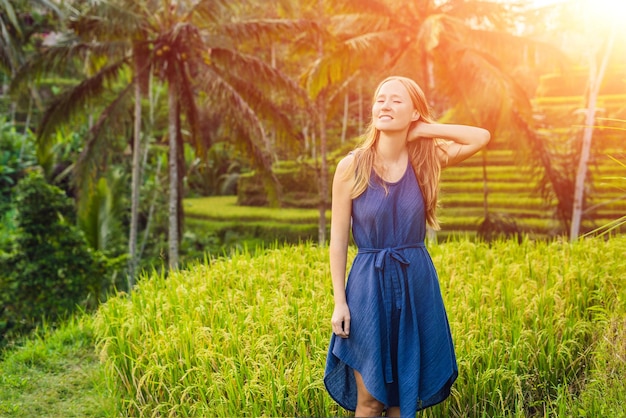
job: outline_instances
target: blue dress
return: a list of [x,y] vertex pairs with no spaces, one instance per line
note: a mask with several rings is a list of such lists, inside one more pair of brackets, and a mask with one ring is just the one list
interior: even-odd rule
[[426,227],[423,197],[410,163],[402,178],[394,183],[387,182],[388,194],[384,190],[379,177],[373,172],[367,190],[352,201],[352,232],[358,251],[351,267],[346,286],[346,296],[351,316],[350,337],[344,340],[332,334],[327,359],[324,382],[331,397],[344,408],[352,411],[356,410],[357,392],[354,370],[359,371],[369,392],[386,406],[400,406],[401,416],[414,416],[417,411],[436,404],[447,398],[458,371],[452,338],[440,290],[437,274],[424,242]]

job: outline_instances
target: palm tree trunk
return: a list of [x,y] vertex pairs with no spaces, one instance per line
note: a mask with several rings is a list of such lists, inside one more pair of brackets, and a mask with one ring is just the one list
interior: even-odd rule
[[577,240],[579,235],[582,218],[584,198],[584,189],[587,172],[588,163],[593,136],[597,99],[602,82],[614,44],[616,33],[615,26],[614,26],[608,40],[607,46],[605,50],[600,68],[596,75],[595,64],[595,55],[592,55],[590,62],[589,94],[585,124],[583,134],[582,147],[576,177],[572,215],[572,220],[570,230],[570,241],[573,242]]
[[[326,107],[325,103],[326,97],[324,93],[319,93],[316,100],[319,127],[320,143],[320,158],[319,189],[319,210],[318,233],[318,241],[320,246],[325,246],[326,240],[326,216],[328,189],[327,148],[326,117]],[[319,59],[324,56],[324,42],[322,37],[318,39],[317,51]],[[324,4],[323,0],[318,0],[317,8],[320,18],[324,19]]]
[[487,151],[485,148],[482,152],[482,163],[483,185],[483,201],[484,219],[487,220],[489,216],[488,197],[489,192],[488,191],[487,162],[488,164],[487,157]]
[[344,108],[342,125],[341,136],[341,144],[344,144],[346,140],[347,128],[349,112],[349,96],[347,91],[344,96]]
[[358,135],[361,135],[363,132],[364,121],[363,112],[363,98],[362,85],[360,81],[358,83]]
[[[153,217],[159,192],[158,188],[155,188],[148,211],[147,216],[145,228],[140,246],[137,255],[137,259],[141,259],[141,257],[145,249],[146,244],[148,240],[149,235]],[[157,165],[154,176],[157,182],[161,172],[162,163],[162,159],[159,157],[157,160]]]
[[328,187],[328,178],[327,145],[326,127],[325,120],[326,111],[324,103],[324,95],[321,95],[318,99],[319,131],[320,137],[320,159],[319,190],[319,211],[318,234],[318,241],[320,246],[325,246],[326,240],[326,218]]
[[141,119],[142,115],[141,102],[142,93],[141,88],[141,83],[139,79],[139,75],[141,70],[139,61],[136,57],[135,64],[135,73],[136,77],[135,84],[134,130],[133,135],[133,149],[131,191],[131,217],[129,231],[129,241],[128,292],[132,291],[135,283],[135,278],[137,263],[137,243],[138,223],[139,201],[140,196],[139,191],[140,187],[141,167],[140,161],[141,151]]
[[177,109],[177,89],[175,77],[171,77],[168,84],[168,96],[169,150],[169,159],[168,163],[169,169],[169,211],[168,216],[169,220],[168,239],[168,251],[169,267],[172,271],[178,268],[179,245],[178,239],[179,235],[178,228],[179,223],[178,216],[178,174],[177,129],[178,120]]

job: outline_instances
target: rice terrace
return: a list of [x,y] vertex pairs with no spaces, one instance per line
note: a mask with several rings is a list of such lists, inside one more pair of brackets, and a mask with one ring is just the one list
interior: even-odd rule
[[[441,231],[428,230],[425,246],[435,266],[456,353],[458,376],[447,399],[416,414],[421,417],[626,417],[626,58],[625,3],[607,0],[461,0],[189,0],[9,1],[0,2],[0,109],[0,417],[354,417],[332,399],[323,384],[334,308],[329,249],[334,176],[338,163],[361,143],[373,117],[371,92],[388,75],[410,76],[425,91],[435,123],[485,127],[492,137],[485,149],[441,173],[438,206]],[[353,239],[348,247],[348,269],[358,253]]]

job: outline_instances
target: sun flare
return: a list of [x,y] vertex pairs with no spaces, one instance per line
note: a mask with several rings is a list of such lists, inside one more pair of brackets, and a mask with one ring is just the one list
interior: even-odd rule
[[621,28],[623,23],[626,19],[626,3],[622,0],[576,0],[571,2],[573,5],[578,4],[580,8],[580,12],[583,13],[583,17],[587,22],[591,29],[604,30],[608,30],[613,28],[617,29]]
[[626,41],[626,26],[622,23],[626,21],[626,0],[525,0],[531,5],[535,7],[550,7],[555,6],[566,20],[567,24],[571,30],[602,32],[606,32],[611,30],[615,30],[624,35]]

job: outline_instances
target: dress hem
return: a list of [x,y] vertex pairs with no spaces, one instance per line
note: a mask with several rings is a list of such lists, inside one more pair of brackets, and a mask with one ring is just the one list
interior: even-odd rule
[[[421,400],[416,406],[415,413],[435,406],[445,401],[450,396],[452,387],[458,376],[458,370],[453,370],[446,380],[441,383],[438,388],[426,401],[431,401],[423,406],[420,406]],[[355,412],[356,406],[352,407],[348,405],[341,400],[337,398],[329,388],[327,381],[328,375],[323,378],[325,389],[329,395],[339,406],[348,411]],[[351,369],[353,373],[358,370],[354,367],[333,353],[331,353],[339,362],[338,366],[333,369],[335,370],[343,365]],[[392,407],[401,407],[398,405],[388,405],[373,395],[372,395],[377,401],[383,404],[385,409]]]

